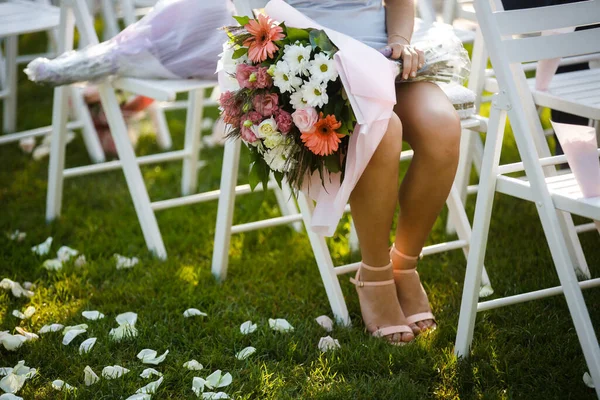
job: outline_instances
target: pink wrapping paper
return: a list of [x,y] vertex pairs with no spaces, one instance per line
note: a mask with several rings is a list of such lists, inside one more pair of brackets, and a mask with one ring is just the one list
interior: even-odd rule
[[315,28],[324,30],[339,50],[334,57],[343,85],[347,93],[358,121],[356,128],[350,139],[347,157],[344,181],[340,183],[341,173],[326,174],[324,187],[318,172],[305,181],[303,191],[308,197],[317,201],[312,220],[312,231],[325,236],[332,236],[335,232],[351,193],[383,137],[385,133],[396,102],[395,85],[395,66],[378,51],[348,36],[322,26],[281,0],[271,0],[265,7],[266,14],[277,21],[283,21],[287,26],[299,28]]

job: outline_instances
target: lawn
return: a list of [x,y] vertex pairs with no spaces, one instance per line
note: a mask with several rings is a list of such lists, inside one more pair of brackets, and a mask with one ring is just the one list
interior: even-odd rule
[[[38,371],[17,394],[25,399],[124,399],[156,378],[140,378],[141,370],[151,366],[164,374],[164,380],[153,399],[193,399],[192,377],[206,377],[217,368],[232,375],[232,384],[220,389],[237,399],[595,399],[593,390],[585,386],[581,378],[587,369],[563,296],[558,296],[478,314],[471,357],[467,361],[455,359],[453,352],[465,267],[465,257],[458,251],[427,257],[418,266],[439,324],[438,330],[405,347],[394,347],[369,336],[362,325],[357,295],[345,277],[341,281],[353,322],[350,328],[335,326],[331,336],[340,341],[340,349],[322,354],[317,347],[320,338],[329,334],[314,321],[317,316],[331,313],[307,236],[286,226],[233,236],[231,247],[228,280],[217,284],[210,272],[217,202],[160,211],[157,216],[169,257],[164,263],[148,254],[122,172],[118,171],[65,180],[62,217],[49,225],[44,222],[48,158],[36,162],[14,145],[0,146],[0,278],[36,284],[33,298],[16,298],[7,291],[0,291],[0,330],[14,331],[16,325],[35,333],[45,324],[88,325],[88,331],[63,346],[61,332],[47,333],[11,352],[0,347],[0,367],[13,367],[21,360]],[[486,263],[496,293],[491,298],[559,285],[534,205],[498,195],[495,203]],[[21,72],[19,86],[19,129],[27,129],[51,123],[52,89],[32,85]],[[178,196],[181,163],[168,163],[141,168],[152,200]],[[274,195],[256,193],[238,199],[234,223],[279,215]],[[202,149],[201,157],[208,162],[198,175],[199,191],[218,189],[223,149]],[[43,260],[53,258],[62,244],[76,249],[85,255],[88,263],[80,268],[69,262],[59,272],[43,269]],[[336,264],[360,260],[360,254],[350,254],[347,237],[349,223],[345,220],[329,243]],[[129,311],[137,313],[137,337],[116,342],[109,339],[109,331],[117,326],[116,315]],[[103,379],[89,387],[84,384],[84,367],[89,366],[99,375],[104,367],[117,364],[131,371],[115,380]],[[600,260],[597,232],[588,232],[580,236],[593,276],[598,276]],[[67,167],[90,163],[80,135],[67,148]],[[170,113],[170,125],[176,149],[183,146],[184,114]],[[136,356],[144,348],[170,352],[158,366],[143,364]],[[600,292],[587,290],[584,294],[595,325],[600,321]],[[141,155],[159,152],[154,136],[142,136],[136,152]],[[268,318],[286,318],[294,327],[293,332],[281,333],[269,329]],[[132,269],[116,269],[113,253],[141,259]],[[50,236],[55,239],[48,257],[34,254],[30,248]],[[430,243],[446,240],[444,211],[431,234]],[[33,52],[44,48],[39,36],[26,36],[20,46]],[[50,383],[58,378],[77,388],[75,395],[54,390]],[[516,160],[516,150],[510,132],[505,141],[504,161]],[[31,304],[37,309],[31,318],[22,321],[11,314],[13,310],[23,310]],[[81,341],[94,336],[98,341],[88,354],[78,354]],[[258,330],[248,335],[240,334],[240,324],[249,319],[258,324]],[[81,314],[87,310],[100,310],[106,318],[88,322]],[[22,242],[10,241],[5,234],[18,229],[28,234]],[[243,362],[234,355],[248,345],[258,349]],[[207,313],[206,317],[183,318],[183,311],[193,307]],[[190,371],[181,365],[194,358],[205,367],[200,371]],[[248,159],[245,153],[239,179],[246,179]],[[475,198],[470,198],[467,207],[472,217]]]

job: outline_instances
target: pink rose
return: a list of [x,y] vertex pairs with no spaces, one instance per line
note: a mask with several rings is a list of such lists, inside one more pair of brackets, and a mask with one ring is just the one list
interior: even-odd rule
[[278,107],[278,97],[276,93],[266,93],[262,94],[259,94],[254,97],[252,101],[255,110],[265,117],[269,117],[273,115],[277,111]]
[[245,115],[245,120],[249,120],[252,121],[253,124],[256,125],[260,124],[263,120],[263,115],[256,111],[251,111]]
[[[244,88],[253,89],[257,88],[257,83],[256,78],[257,68],[253,66],[246,64],[241,64],[237,65],[236,69],[236,73],[235,75],[240,87]],[[253,73],[254,75],[253,81],[250,80]]]
[[293,124],[292,117],[289,113],[285,111],[280,109],[275,115],[275,120],[279,129],[283,134],[288,134]]
[[304,109],[297,110],[292,114],[292,118],[294,123],[302,133],[309,133],[313,131],[316,123],[318,122],[319,118],[317,111],[312,107],[308,107]]
[[239,103],[235,97],[234,93],[230,91],[221,94],[219,101],[220,104],[223,109],[223,118],[225,123],[233,125],[239,125],[239,118],[241,114],[241,108]]
[[251,127],[246,127],[242,125],[240,133],[243,140],[249,143],[253,143],[257,141],[258,139]]
[[268,68],[264,67],[259,67],[257,72],[256,73],[256,86],[259,88],[269,88],[271,87],[273,83],[272,78],[268,73]]

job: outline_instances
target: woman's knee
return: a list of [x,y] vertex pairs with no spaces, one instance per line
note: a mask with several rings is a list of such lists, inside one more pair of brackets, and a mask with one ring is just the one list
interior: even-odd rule
[[398,116],[394,112],[391,117],[386,131],[376,151],[376,155],[382,159],[387,161],[392,160],[398,161],[402,148],[402,124]]
[[449,164],[453,164],[458,161],[460,145],[461,131],[460,119],[457,113],[453,107],[436,107],[425,111],[419,120],[422,121],[411,137],[411,146],[416,153],[421,152],[429,155],[440,163]]

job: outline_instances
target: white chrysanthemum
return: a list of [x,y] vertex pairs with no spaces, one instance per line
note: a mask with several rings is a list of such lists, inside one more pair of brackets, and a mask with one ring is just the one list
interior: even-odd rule
[[273,82],[275,86],[279,88],[282,93],[289,92],[293,92],[302,85],[302,79],[291,72],[289,64],[285,61],[279,61],[275,66],[274,71]]
[[295,147],[291,141],[283,141],[282,144],[275,147],[264,154],[264,159],[271,169],[277,171],[282,172],[286,172],[290,170],[294,166],[295,162],[294,160],[287,162],[289,158],[293,155],[295,151]]
[[302,96],[308,105],[312,107],[321,107],[328,103],[328,96],[326,90],[328,84],[317,81],[311,80],[305,84],[302,88]]
[[314,56],[316,57],[311,61],[309,69],[311,80],[322,82],[334,81],[338,76],[338,72],[332,59],[324,53],[320,53]]
[[295,110],[303,109],[309,107],[309,106],[306,101],[303,97],[303,92],[302,88],[300,88],[294,93],[290,96],[290,102],[292,106]]
[[284,54],[283,59],[289,64],[290,70],[293,74],[297,75],[301,74],[307,76],[308,74],[308,69],[310,65],[310,60],[312,49],[310,46],[292,45],[286,45],[284,49]]

